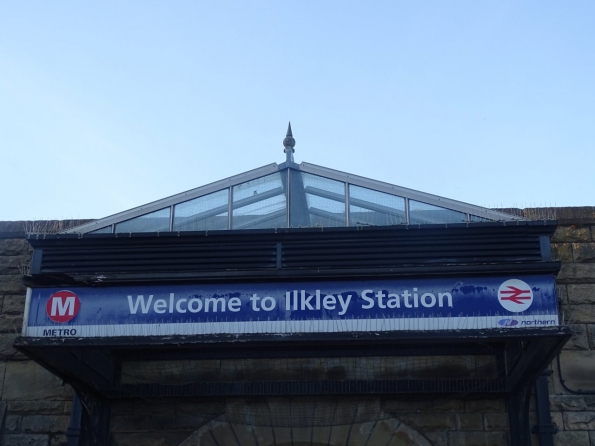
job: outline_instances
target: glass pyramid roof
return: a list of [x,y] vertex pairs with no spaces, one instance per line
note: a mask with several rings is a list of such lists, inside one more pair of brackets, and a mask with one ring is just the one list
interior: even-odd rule
[[518,217],[476,206],[303,162],[299,165],[293,162],[294,142],[290,126],[284,142],[287,160],[281,164],[272,164],[126,211],[71,229],[71,233],[129,233],[228,230],[276,228],[383,226],[406,224],[414,225],[519,220]]

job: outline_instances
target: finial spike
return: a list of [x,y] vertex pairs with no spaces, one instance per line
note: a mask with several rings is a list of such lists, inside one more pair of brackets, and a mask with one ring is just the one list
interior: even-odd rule
[[283,142],[284,147],[284,151],[286,155],[286,161],[293,163],[293,154],[295,151],[294,147],[295,145],[295,140],[292,134],[291,123],[289,122],[286,136]]

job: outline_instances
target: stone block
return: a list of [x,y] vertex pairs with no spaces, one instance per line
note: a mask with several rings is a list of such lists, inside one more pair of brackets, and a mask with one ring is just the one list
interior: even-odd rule
[[567,430],[595,430],[595,412],[565,412],[563,415],[564,425]]
[[12,435],[2,435],[3,445],[18,446],[48,446],[49,436],[47,435],[42,435],[34,434],[36,435],[26,434],[16,434]]
[[573,258],[575,262],[584,263],[590,263],[595,262],[595,243],[573,243],[572,248]]
[[564,307],[563,311],[564,321],[569,324],[586,323],[586,324],[595,322],[595,305],[586,305],[568,305]]
[[503,398],[494,399],[490,398],[491,399],[486,398],[482,399],[468,398],[465,403],[467,413],[468,412],[505,412],[505,402]]
[[60,401],[48,401],[40,400],[38,401],[9,401],[7,404],[8,411],[12,413],[23,414],[60,414],[64,413],[64,402]]
[[557,283],[595,283],[595,264],[591,263],[562,263],[561,269],[556,278]]
[[587,335],[587,325],[581,324],[571,324],[570,327],[573,334],[569,341],[564,345],[564,349],[569,350],[589,350],[589,341]]
[[18,316],[6,315],[2,314],[0,317],[0,333],[21,333],[23,320],[22,316]]
[[558,299],[559,302],[563,304],[567,304],[568,302],[568,297],[567,286],[565,285],[557,285],[556,288],[556,292]]
[[560,431],[564,430],[563,413],[561,412],[552,412],[551,415],[551,421],[553,426]]
[[589,433],[590,437],[590,446],[595,446],[595,431],[592,431]]
[[111,417],[110,428],[110,432],[138,432],[149,431],[151,426],[151,418],[145,415],[115,415]]
[[585,411],[589,409],[585,396],[579,395],[550,395],[550,406],[552,411]]
[[148,433],[114,433],[112,436],[112,440],[111,445],[116,446],[178,446],[181,442],[185,440],[188,435],[189,434],[177,432],[152,432]]
[[[432,446],[429,442],[426,437],[416,430],[408,426],[403,423],[400,423],[394,432],[394,434],[390,441],[386,446],[416,445],[417,446]],[[393,424],[397,425],[398,424],[395,419]],[[350,443],[341,443],[344,444],[352,444]],[[387,422],[391,422],[391,420],[387,420]],[[425,435],[429,432],[424,432]]]
[[448,446],[448,433],[446,432],[424,432],[424,436],[431,442],[432,446]]
[[66,446],[68,440],[65,434],[54,434],[50,436],[50,441],[49,446]]
[[27,415],[23,416],[22,425],[22,431],[26,433],[62,433],[66,432],[68,426],[69,418],[67,415]]
[[576,446],[589,444],[589,433],[585,431],[561,431],[554,435],[554,446],[567,446],[571,445]]
[[456,418],[455,414],[443,413],[437,413],[431,414],[420,414],[406,415],[401,417],[401,420],[411,426],[423,430],[452,430],[456,428]]
[[484,424],[485,430],[491,431],[495,430],[500,431],[508,431],[508,414],[504,413],[486,413],[483,415],[484,419]]
[[476,430],[478,431],[483,430],[483,419],[481,413],[463,413],[461,414],[457,414],[457,425],[459,430],[467,431],[470,430]]
[[569,262],[573,261],[572,249],[572,245],[569,243],[551,243],[552,253],[552,257],[554,261]]
[[21,295],[5,295],[3,301],[2,310],[2,314],[17,315],[23,315],[25,307],[25,302],[26,298],[25,293]]
[[591,392],[595,391],[595,351],[591,350],[587,351],[570,351],[566,350],[561,352],[560,356],[561,366],[561,371],[567,387],[575,391],[584,391]]
[[71,400],[73,393],[71,387],[67,385],[63,385],[62,381],[32,361],[10,361],[6,363],[6,368],[2,398],[6,401],[22,400],[20,401],[43,399],[66,400]]
[[582,304],[595,305],[595,284],[570,284],[567,286],[568,298],[568,303],[572,305],[573,304]]
[[30,247],[28,243],[25,239],[2,239],[0,242],[0,256],[11,256],[22,255],[28,253]]
[[24,294],[26,291],[26,287],[23,282],[21,274],[17,275],[0,275],[0,294]]
[[595,324],[589,324],[588,326],[587,324],[588,338],[590,346],[591,349],[595,349]]
[[4,421],[4,428],[5,432],[14,433],[19,433],[21,429],[21,423],[22,417],[19,415],[7,415]]
[[28,258],[25,256],[0,256],[0,275],[22,275],[22,267],[28,262]]
[[465,404],[463,400],[455,397],[455,398],[443,400],[437,400],[433,401],[433,411],[438,412],[463,412]]
[[508,444],[508,436],[507,432],[449,432],[449,446],[500,446]]
[[0,359],[24,359],[27,357],[18,351],[13,347],[14,342],[18,334],[14,333],[0,333]]
[[572,225],[568,226],[559,226],[556,230],[551,239],[552,243],[571,242],[588,242],[592,241],[590,228],[585,226]]

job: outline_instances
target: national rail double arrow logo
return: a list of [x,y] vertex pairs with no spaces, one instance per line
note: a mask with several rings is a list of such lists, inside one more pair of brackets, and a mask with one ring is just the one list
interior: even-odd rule
[[530,286],[524,281],[517,279],[511,279],[504,282],[498,289],[498,298],[500,303],[506,310],[517,313],[527,310],[531,305],[533,301],[533,293]]

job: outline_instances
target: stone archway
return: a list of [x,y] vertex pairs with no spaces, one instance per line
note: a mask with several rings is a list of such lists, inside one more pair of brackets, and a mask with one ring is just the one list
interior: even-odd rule
[[433,446],[431,442],[416,430],[396,418],[388,416],[380,420],[353,424],[333,426],[299,427],[281,427],[255,426],[216,420],[211,421],[195,431],[178,446],[327,446],[367,446],[374,445],[397,446]]

